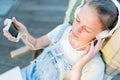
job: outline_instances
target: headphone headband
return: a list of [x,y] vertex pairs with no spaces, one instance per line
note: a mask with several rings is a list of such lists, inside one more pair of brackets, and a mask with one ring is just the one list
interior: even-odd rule
[[116,0],[112,0],[113,4],[114,3],[118,10],[118,15],[119,13],[117,23],[114,27],[109,33],[111,36],[115,30],[119,27],[120,27],[120,5],[118,1]]

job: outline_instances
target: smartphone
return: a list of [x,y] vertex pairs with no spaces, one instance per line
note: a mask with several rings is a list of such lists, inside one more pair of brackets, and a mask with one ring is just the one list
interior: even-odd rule
[[16,27],[15,26],[11,19],[9,19],[8,22],[7,26],[4,26],[6,27],[2,29],[6,31],[18,40],[15,42],[18,42],[20,38],[20,33]]

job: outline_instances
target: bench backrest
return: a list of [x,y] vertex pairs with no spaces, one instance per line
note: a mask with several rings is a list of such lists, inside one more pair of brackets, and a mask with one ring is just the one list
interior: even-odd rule
[[106,64],[106,73],[109,75],[113,76],[117,74],[119,71],[120,73],[120,26],[109,39],[105,39],[107,40],[105,41],[103,46],[101,50],[103,58]]

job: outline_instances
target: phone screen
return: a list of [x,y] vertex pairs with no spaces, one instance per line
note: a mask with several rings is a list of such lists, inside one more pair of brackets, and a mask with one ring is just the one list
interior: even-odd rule
[[8,30],[9,33],[16,38],[17,38],[19,31],[18,30],[13,23],[12,23],[9,29]]

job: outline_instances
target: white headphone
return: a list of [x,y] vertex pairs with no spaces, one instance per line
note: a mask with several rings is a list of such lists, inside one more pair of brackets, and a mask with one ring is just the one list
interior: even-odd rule
[[118,10],[119,16],[118,14],[118,19],[117,23],[113,29],[109,32],[109,35],[113,35],[112,34],[119,26],[120,28],[120,5],[118,1],[116,0],[112,0],[112,1],[116,6]]

